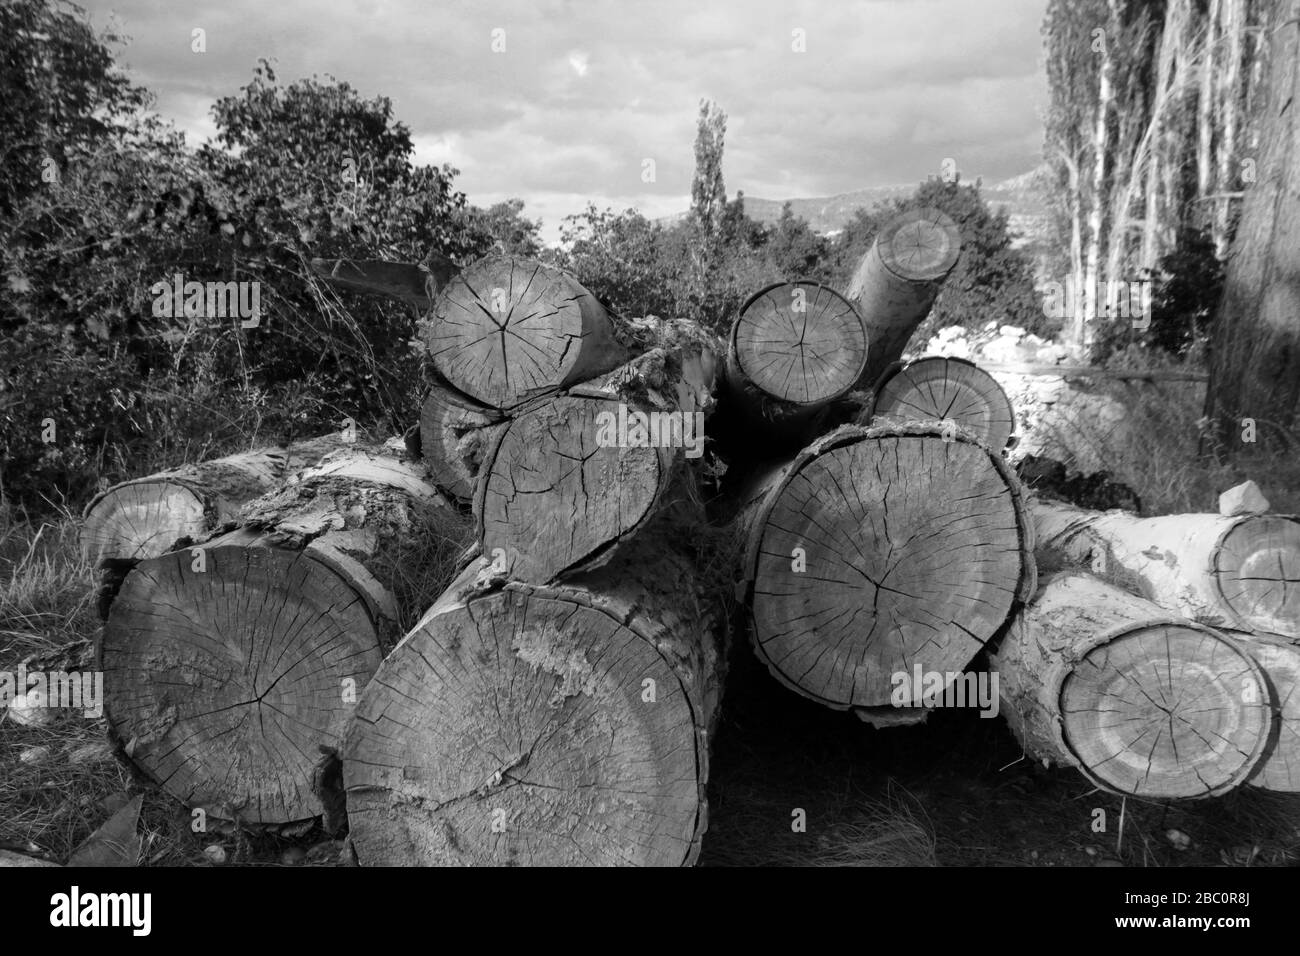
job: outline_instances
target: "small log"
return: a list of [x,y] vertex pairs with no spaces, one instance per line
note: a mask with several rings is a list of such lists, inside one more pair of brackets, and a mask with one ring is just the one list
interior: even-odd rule
[[659,515],[696,526],[703,521],[695,473],[688,463],[703,458],[705,421],[712,402],[714,360],[707,354],[654,351],[598,380],[575,387],[565,395],[542,401],[513,417],[486,454],[476,489],[474,511],[482,553],[517,580],[540,584],[597,567],[609,560],[620,543],[646,529]]
[[871,389],[889,366],[900,358],[911,335],[929,313],[945,279],[954,267],[960,254],[961,238],[956,224],[941,211],[930,207],[906,211],[883,226],[871,248],[860,261],[846,291],[846,298],[854,303],[866,326],[871,350],[859,386]]
[[436,252],[431,252],[423,263],[409,263],[379,260],[327,259],[313,258],[310,264],[315,274],[334,286],[362,293],[382,295],[400,299],[423,311],[431,308],[439,292],[447,286],[458,270],[450,260]]
[[626,349],[615,337],[610,318],[599,301],[566,272],[531,261],[512,257],[490,256],[475,263],[450,282],[437,299],[431,320],[421,323],[422,338],[433,366],[456,390],[492,408],[511,409],[529,400],[613,369],[630,358]]
[[1096,785],[1114,793],[1153,799],[1187,799],[1220,795],[1246,781],[1262,759],[1272,722],[1264,673],[1239,644],[1203,625],[1175,617],[1151,602],[1083,573],[1067,572],[1052,577],[1016,619],[990,661],[998,677],[1003,714],[1028,755],[1045,763],[1076,767]]
[[1031,504],[1041,561],[1065,566],[1086,567],[1097,575],[1197,621],[1230,630],[1267,632],[1293,638],[1300,636],[1300,521],[1295,516],[1190,514],[1140,518],[1123,511],[1092,512],[1044,498],[1035,498]]
[[234,517],[242,505],[264,493],[293,472],[317,463],[347,445],[340,435],[334,434],[286,446],[273,446],[167,470],[114,485],[97,496],[86,506],[80,538],[85,555],[98,567],[111,562],[127,562],[156,557],[171,550],[181,538],[197,538]]
[[910,363],[896,365],[882,377],[876,388],[869,413],[863,417],[863,423],[886,418],[900,420],[937,420],[956,424],[997,452],[1009,446],[1015,427],[1014,409],[1005,392],[993,377],[973,363],[960,358],[926,357]]
[[960,431],[946,441],[934,423],[878,427],[844,426],[816,441],[786,465],[759,476],[745,493],[738,520],[747,540],[743,590],[755,652],[779,681],[801,694],[837,710],[890,707],[896,674],[913,675],[915,668],[952,676],[964,669],[1032,589],[1035,576],[1030,530],[1017,479],[1003,460]]
[[724,642],[715,605],[701,588],[695,566],[668,540],[635,547],[604,569],[558,586],[503,583],[482,563],[469,567],[381,666],[358,706],[342,751],[352,847],[362,865],[691,865],[697,858],[706,824],[710,737],[723,685]]
[[1238,642],[1264,671],[1274,718],[1274,730],[1257,770],[1248,781],[1250,785],[1277,791],[1293,793],[1300,792],[1300,645],[1286,639],[1264,634],[1235,635]]
[[773,284],[759,291],[744,304],[730,331],[726,368],[730,394],[767,427],[792,420],[805,420],[814,412],[856,387],[867,362],[868,342],[863,322],[852,304],[833,290],[816,283],[802,281]]
[[445,385],[432,385],[421,408],[420,421],[421,454],[430,480],[445,493],[463,503],[468,503],[473,495],[474,483],[486,452],[505,425],[499,411],[480,404]]
[[142,561],[125,576],[98,645],[109,720],[134,761],[169,794],[216,817],[263,825],[302,821],[324,813],[333,826],[341,820],[336,752],[358,697],[388,648],[446,583],[453,555],[464,542],[445,503],[410,464],[359,450],[293,476],[284,487],[245,506],[233,527],[189,548]]

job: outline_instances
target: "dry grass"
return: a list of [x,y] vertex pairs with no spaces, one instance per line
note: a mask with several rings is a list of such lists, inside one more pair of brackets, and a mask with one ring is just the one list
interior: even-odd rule
[[1084,412],[1058,412],[1064,425],[1053,436],[1061,445],[1077,450],[1079,457],[1097,462],[1140,495],[1146,515],[1217,511],[1218,494],[1249,478],[1257,483],[1277,513],[1300,513],[1300,454],[1287,454],[1287,448],[1300,448],[1300,435],[1285,439],[1259,428],[1259,446],[1242,445],[1233,459],[1217,453],[1202,438],[1203,386],[1184,383],[1151,383],[1119,380],[1107,383],[1102,392],[1125,408],[1128,417],[1117,427],[1106,427]]

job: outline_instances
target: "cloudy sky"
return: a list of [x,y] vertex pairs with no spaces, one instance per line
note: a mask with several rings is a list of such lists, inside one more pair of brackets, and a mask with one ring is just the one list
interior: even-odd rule
[[[919,182],[952,156],[964,177],[994,181],[1027,171],[1039,162],[1045,87],[1039,31],[1045,0],[735,0],[619,0],[520,0],[219,0],[81,0],[99,27],[115,26],[131,38],[122,58],[135,80],[157,93],[159,110],[198,143],[212,134],[210,104],[247,83],[260,56],[271,58],[281,82],[315,74],[345,79],[367,96],[387,95],[414,136],[419,162],[450,163],[461,171],[456,185],[480,206],[517,195],[553,239],[561,218],[586,206],[635,207],[652,217],[683,210],[689,204],[695,122],[701,97],[713,98],[728,115],[724,173],[728,192],[774,199],[829,195],[869,186]],[[191,30],[206,30],[207,53],[191,52]],[[654,160],[654,182],[642,181],[646,159]]]

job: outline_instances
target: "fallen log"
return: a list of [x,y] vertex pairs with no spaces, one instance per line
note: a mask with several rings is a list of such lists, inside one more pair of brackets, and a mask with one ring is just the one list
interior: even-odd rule
[[692,563],[669,539],[642,542],[602,570],[556,586],[504,583],[482,562],[461,576],[382,664],[358,705],[342,751],[352,847],[362,865],[692,865],[707,824],[706,790],[711,733],[723,685],[721,620]]
[[1120,794],[1153,799],[1201,798],[1222,794],[1246,781],[1262,759],[1272,723],[1265,674],[1238,643],[1203,625],[1173,616],[1153,603],[1084,573],[1068,572],[1051,577],[1014,622],[989,662],[998,675],[1003,714],[1028,755],[1045,763],[1076,767],[1099,787]]
[[309,262],[315,274],[332,285],[352,291],[387,296],[405,301],[422,311],[431,308],[439,292],[447,286],[458,271],[454,262],[432,250],[422,263],[409,263],[381,260],[328,259],[314,258]]
[[1009,445],[1015,428],[1014,410],[1005,392],[993,377],[973,363],[959,358],[927,357],[905,364],[898,364],[888,370],[877,385],[869,411],[862,419],[863,424],[886,418],[904,420],[939,420],[960,426],[995,451],[1001,451]]
[[1294,793],[1300,792],[1300,646],[1289,640],[1265,634],[1244,634],[1236,636],[1239,643],[1262,669],[1267,683],[1274,720],[1274,729],[1256,773],[1247,781],[1252,785],[1271,790]]
[[422,340],[434,369],[457,390],[487,406],[507,410],[532,399],[611,370],[629,359],[626,347],[615,338],[610,318],[599,301],[566,272],[531,261],[512,257],[491,256],[474,263],[453,279],[436,300],[431,318],[421,322]]
[[299,473],[278,490],[247,504],[232,526],[191,547],[139,562],[126,576],[110,609],[98,648],[109,720],[133,761],[172,796],[213,816],[253,824],[283,824],[325,814],[335,825],[341,819],[336,751],[356,700],[388,648],[446,583],[454,552],[465,544],[453,513],[411,464],[360,450]]
[[872,246],[860,261],[844,296],[854,303],[866,326],[870,348],[867,362],[860,380],[860,388],[871,389],[890,365],[900,359],[911,335],[929,313],[945,279],[955,266],[960,253],[961,237],[956,224],[941,211],[929,207],[904,212],[884,225]]
[[474,484],[487,449],[505,426],[501,413],[460,394],[445,384],[434,384],[430,388],[421,409],[420,422],[421,453],[428,476],[435,486],[460,502],[468,503],[473,496]]
[[[704,455],[704,423],[712,402],[714,362],[704,353],[654,350],[602,378],[570,389],[567,394],[544,400],[515,415],[486,452],[475,494],[474,513],[483,554],[516,579],[538,584],[598,567],[611,558],[619,544],[648,528],[657,516],[678,516],[682,502],[697,503],[699,496],[692,463]],[[698,508],[687,508],[687,523],[695,523]]]
[[273,446],[171,469],[115,485],[95,497],[86,507],[80,538],[82,549],[94,565],[151,558],[170,551],[182,538],[197,538],[235,515],[244,503],[266,492],[291,473],[310,466],[347,445],[342,435],[333,434],[285,446]]
[[1120,511],[1093,512],[1044,498],[1034,498],[1031,505],[1041,562],[1086,568],[1101,577],[1193,619],[1216,627],[1242,631],[1261,631],[1289,637],[1300,637],[1300,520],[1292,516],[1189,514],[1142,518]]
[[806,421],[816,411],[855,388],[867,363],[868,341],[863,321],[851,303],[834,291],[817,283],[801,281],[772,284],[752,296],[743,306],[730,331],[726,364],[729,393],[743,408],[746,414],[767,430]]
[[[1032,589],[1035,575],[1030,530],[1017,479],[1002,459],[959,431],[946,440],[934,422],[869,428],[847,425],[819,439],[788,463],[759,476],[743,496],[738,521],[747,542],[742,589],[756,654],[780,682],[801,694],[835,709],[855,709],[868,720],[873,710],[897,704],[892,692],[900,673],[910,678],[916,667],[953,678],[972,660]],[[885,714],[880,722],[898,722],[899,714]]]

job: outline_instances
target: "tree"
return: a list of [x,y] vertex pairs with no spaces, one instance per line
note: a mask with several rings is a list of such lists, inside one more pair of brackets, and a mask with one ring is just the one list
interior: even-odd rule
[[[1257,182],[1249,186],[1228,265],[1225,292],[1211,334],[1207,414],[1218,426],[1219,437],[1228,449],[1242,450],[1243,419],[1296,435],[1300,425],[1300,232],[1300,112],[1295,103],[1300,94],[1300,23],[1279,3],[1268,31],[1268,64],[1258,120],[1260,139]],[[1263,426],[1256,435],[1263,442],[1271,429]]]

